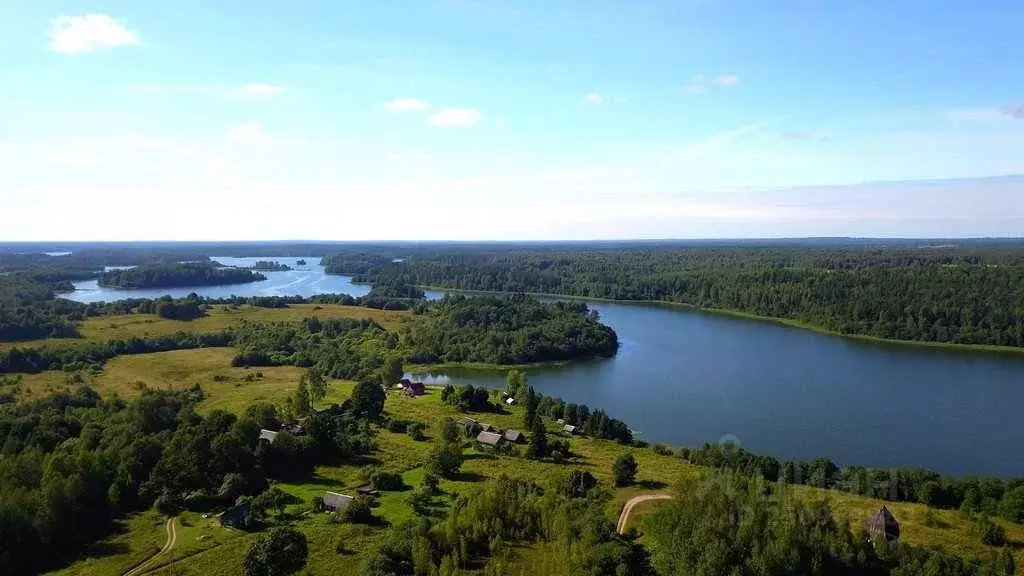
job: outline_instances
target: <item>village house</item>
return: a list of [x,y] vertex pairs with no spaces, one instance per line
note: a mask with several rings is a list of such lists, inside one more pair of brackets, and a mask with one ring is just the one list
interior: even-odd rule
[[871,542],[877,546],[883,543],[894,544],[898,544],[900,539],[900,525],[890,511],[883,505],[881,509],[870,518],[867,524],[867,529]]
[[251,504],[247,501],[230,508],[221,514],[219,518],[220,525],[241,529],[245,529],[251,516]]
[[354,498],[350,496],[334,492],[327,491],[322,498],[323,504],[325,509],[336,512],[342,511],[346,509]]
[[495,432],[482,431],[477,435],[476,440],[479,445],[495,449],[499,449],[503,447],[507,441],[503,435]]

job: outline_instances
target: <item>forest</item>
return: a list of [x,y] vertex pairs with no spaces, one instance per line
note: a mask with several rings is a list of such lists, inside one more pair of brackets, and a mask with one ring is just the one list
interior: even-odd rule
[[791,244],[679,246],[665,245],[606,248],[584,245],[571,250],[553,247],[519,248],[454,247],[388,248],[339,252],[323,259],[329,273],[352,274],[360,281],[379,282],[396,276],[414,284],[468,290],[544,293],[619,300],[664,301],[796,321],[825,330],[890,339],[981,345],[1024,347],[1024,248],[1014,244],[973,242],[958,246],[905,246]]
[[248,283],[265,280],[265,276],[250,269],[226,267],[222,268],[208,262],[157,262],[139,265],[133,268],[112,270],[101,273],[99,277],[99,285],[106,287],[133,289],[205,286]]
[[994,517],[1000,516],[1013,523],[1024,524],[1024,477],[1006,480],[995,477],[975,477],[957,478],[918,468],[870,468],[858,465],[839,466],[827,458],[820,457],[810,461],[789,460],[781,462],[773,457],[754,454],[740,447],[727,444],[706,444],[699,448],[681,448],[677,455],[691,463],[716,469],[736,471],[772,482],[782,481],[790,485],[806,485],[849,492],[890,501],[907,502],[918,502],[934,508],[958,510],[966,514],[981,514]]
[[403,344],[410,349],[409,362],[426,364],[464,362],[499,364],[518,364],[559,361],[589,357],[614,355],[618,347],[617,336],[611,328],[600,323],[597,314],[581,303],[546,303],[523,295],[470,297],[455,295],[430,304],[418,322],[411,323],[403,333]]

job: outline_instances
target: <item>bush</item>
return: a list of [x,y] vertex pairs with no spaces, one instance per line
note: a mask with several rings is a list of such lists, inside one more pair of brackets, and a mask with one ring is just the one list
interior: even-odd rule
[[369,481],[375,489],[383,491],[399,491],[403,489],[405,485],[401,475],[395,472],[380,470],[376,470],[370,475]]
[[655,444],[651,447],[656,454],[664,456],[672,456],[673,454],[672,449],[662,444]]
[[426,427],[423,423],[417,422],[412,422],[407,428],[407,432],[412,439],[416,441],[422,441],[426,439],[425,431]]
[[998,524],[985,514],[981,514],[976,520],[972,528],[974,533],[984,545],[996,547],[1002,547],[1006,542],[1005,530]]
[[357,495],[349,504],[342,514],[343,519],[348,522],[355,524],[369,524],[373,522],[374,518],[372,512],[371,499],[364,495]]
[[244,560],[243,569],[245,576],[284,576],[295,573],[305,567],[308,557],[308,543],[306,537],[300,532],[290,527],[272,529],[268,535],[255,541],[251,546]]
[[635,459],[631,453],[627,453],[619,456],[614,462],[612,471],[614,484],[618,487],[630,486],[635,483],[636,476],[638,465]]

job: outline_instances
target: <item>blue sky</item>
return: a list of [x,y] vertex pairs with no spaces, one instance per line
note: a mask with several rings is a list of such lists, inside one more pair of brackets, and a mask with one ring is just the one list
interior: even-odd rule
[[38,0],[0,5],[0,240],[267,239],[543,239],[819,236],[954,236],[1019,235],[1024,226],[1024,59],[1024,3],[1012,0],[864,0],[857,2],[818,0],[531,1],[465,0],[350,2],[269,1],[65,2]]

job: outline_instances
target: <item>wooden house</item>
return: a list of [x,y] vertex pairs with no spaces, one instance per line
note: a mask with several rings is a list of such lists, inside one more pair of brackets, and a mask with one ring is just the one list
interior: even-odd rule
[[350,496],[334,492],[326,491],[322,499],[325,508],[334,512],[342,511],[347,508],[354,498]]
[[900,539],[900,526],[898,522],[889,510],[883,505],[880,510],[873,515],[868,521],[867,525],[867,529],[871,542],[877,546],[883,543],[898,543]]
[[476,440],[479,445],[488,447],[490,448],[499,449],[503,447],[507,441],[503,435],[495,432],[482,431],[477,435]]

